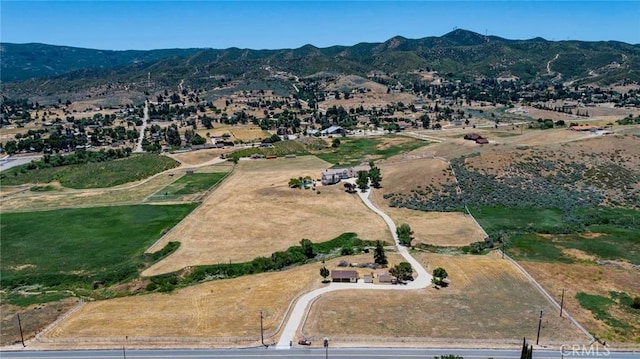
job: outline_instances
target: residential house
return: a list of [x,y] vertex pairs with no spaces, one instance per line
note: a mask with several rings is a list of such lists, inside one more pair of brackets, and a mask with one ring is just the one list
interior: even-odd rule
[[357,271],[353,270],[335,270],[331,271],[331,277],[333,282],[353,283],[357,283],[358,278],[358,274]]

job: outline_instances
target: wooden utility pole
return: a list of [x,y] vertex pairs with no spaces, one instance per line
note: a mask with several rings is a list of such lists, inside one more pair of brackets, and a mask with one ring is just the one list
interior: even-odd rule
[[263,319],[263,310],[260,310],[260,322],[261,338],[261,342],[263,346],[267,347],[269,346],[264,343],[264,336]]
[[536,345],[539,345],[539,340],[541,328],[542,318],[543,311],[541,309],[540,314],[538,327],[537,334]]
[[561,299],[560,312],[560,317],[564,316],[563,315],[563,308],[564,298],[565,290],[563,287]]
[[19,313],[18,312],[17,316],[19,327],[21,339],[21,344],[22,342],[23,347],[27,347],[26,346],[24,342],[23,332],[21,324],[21,321]]

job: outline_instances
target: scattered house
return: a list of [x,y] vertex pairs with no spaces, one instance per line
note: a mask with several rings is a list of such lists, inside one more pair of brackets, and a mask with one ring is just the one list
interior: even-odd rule
[[488,139],[485,138],[478,134],[474,133],[471,133],[464,136],[465,141],[466,140],[470,140],[474,141],[478,144],[487,144],[489,143]]
[[362,277],[364,278],[364,283],[373,283],[373,274],[366,274]]
[[462,121],[460,120],[454,120],[450,123],[454,126],[460,126],[462,125]]
[[265,158],[265,155],[261,154],[253,154],[249,157],[252,159],[261,159]]
[[203,149],[216,148],[216,146],[211,144],[205,143],[206,144],[195,145],[191,145],[191,149],[194,150],[199,150]]
[[475,141],[480,138],[482,138],[483,137],[478,134],[474,133],[469,133],[471,134],[466,134],[464,137],[465,140],[471,140]]
[[341,127],[339,126],[332,126],[319,132],[323,135],[334,135],[338,134],[341,135],[347,132]]
[[385,271],[378,274],[378,282],[382,284],[391,283],[389,284],[394,284],[397,282],[396,278]]
[[335,184],[339,182],[344,179],[352,178],[356,177],[359,171],[370,171],[370,165],[361,165],[348,168],[330,169],[325,170],[322,174],[321,179],[321,183],[324,185],[328,185]]
[[358,279],[358,275],[357,271],[351,270],[335,270],[331,271],[331,277],[333,282],[354,283],[356,283]]
[[294,154],[289,154],[284,156],[286,157],[284,158],[289,159],[296,158],[296,155]]
[[309,130],[306,130],[306,134],[312,136],[318,136],[320,135],[320,131],[318,130],[313,129]]

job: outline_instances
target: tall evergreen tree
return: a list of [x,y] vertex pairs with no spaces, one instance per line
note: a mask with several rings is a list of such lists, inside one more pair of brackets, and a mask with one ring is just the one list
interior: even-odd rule
[[377,240],[376,245],[374,252],[374,262],[380,265],[384,266],[388,264],[388,260],[381,242]]

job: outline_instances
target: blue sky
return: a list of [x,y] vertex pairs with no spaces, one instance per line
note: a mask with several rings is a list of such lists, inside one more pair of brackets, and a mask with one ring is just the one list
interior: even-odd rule
[[335,45],[352,45],[359,42],[382,42],[396,35],[412,38],[443,35],[456,27],[511,39],[524,39],[540,36],[550,40],[585,40],[589,41],[612,40],[640,44],[640,1],[386,1],[97,1],[22,1],[0,0],[0,41],[5,42],[25,43],[32,42],[114,50],[201,47],[216,48],[236,47],[258,49],[295,48],[309,43],[319,47]]

